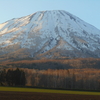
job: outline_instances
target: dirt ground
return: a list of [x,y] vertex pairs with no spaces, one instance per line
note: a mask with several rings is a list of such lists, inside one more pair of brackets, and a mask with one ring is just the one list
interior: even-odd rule
[[34,93],[20,92],[0,92],[0,100],[100,100],[100,96],[86,95],[79,95],[65,94],[60,94],[46,93]]

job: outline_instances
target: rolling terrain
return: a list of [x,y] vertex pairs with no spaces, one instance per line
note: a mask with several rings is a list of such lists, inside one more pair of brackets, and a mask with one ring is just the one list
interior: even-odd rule
[[27,60],[23,60],[9,61],[10,60],[2,62],[0,64],[0,69],[7,68],[23,68],[36,69],[40,70],[55,69],[78,69],[89,68],[100,69],[100,59],[98,58],[99,59],[93,58],[78,58],[76,59],[47,59],[43,60],[45,59],[39,60],[31,60],[33,59]]

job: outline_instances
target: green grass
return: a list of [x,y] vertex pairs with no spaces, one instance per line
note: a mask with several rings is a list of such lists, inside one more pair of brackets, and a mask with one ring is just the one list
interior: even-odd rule
[[81,91],[77,91],[63,90],[57,90],[49,89],[45,89],[31,88],[26,88],[12,87],[0,87],[0,91],[9,91],[22,92],[36,92],[49,93],[56,93],[69,94],[74,94],[87,95],[100,95],[100,92],[89,92]]

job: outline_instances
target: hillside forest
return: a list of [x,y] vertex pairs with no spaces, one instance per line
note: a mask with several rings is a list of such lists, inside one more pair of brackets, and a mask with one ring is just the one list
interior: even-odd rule
[[[30,61],[24,62],[25,61],[19,62],[20,61],[14,62],[10,62],[2,63],[0,68],[0,85],[3,86],[30,86],[34,87],[49,88],[66,89],[70,89],[87,90],[100,90],[100,74],[99,63],[99,59],[96,60],[92,59],[89,60],[83,59],[80,60],[78,59],[71,61],[66,60],[66,64],[65,66],[64,61],[62,65],[67,67],[64,70],[64,66],[61,70],[61,67],[57,67],[56,68],[57,64],[60,66],[59,64],[60,62],[57,63],[57,60],[56,63],[52,61],[52,65],[55,67],[54,68],[51,66],[51,70],[50,68],[47,69],[45,68],[51,65],[49,65],[47,66],[47,64],[51,64],[50,63],[50,61],[47,62],[45,61],[40,64],[39,63],[39,62]],[[36,66],[35,67],[38,65],[40,67],[34,68],[32,67]],[[31,67],[29,69],[27,66],[27,65]],[[3,70],[3,68],[5,65],[6,67]],[[41,68],[44,64],[45,66],[42,68]],[[87,65],[87,67],[84,67],[84,65]],[[83,60],[84,60],[84,63],[82,65]],[[24,65],[23,66],[23,67],[20,66]],[[76,65],[76,67],[74,66]],[[83,65],[83,69],[82,67]],[[76,64],[75,63],[76,61]]]

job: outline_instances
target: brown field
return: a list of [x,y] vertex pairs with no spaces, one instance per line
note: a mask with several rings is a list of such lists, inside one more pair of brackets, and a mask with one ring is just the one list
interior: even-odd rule
[[39,93],[25,92],[1,92],[0,90],[0,100],[100,100],[100,96],[98,95],[76,95],[74,94],[75,95],[71,94],[63,94],[49,93]]

